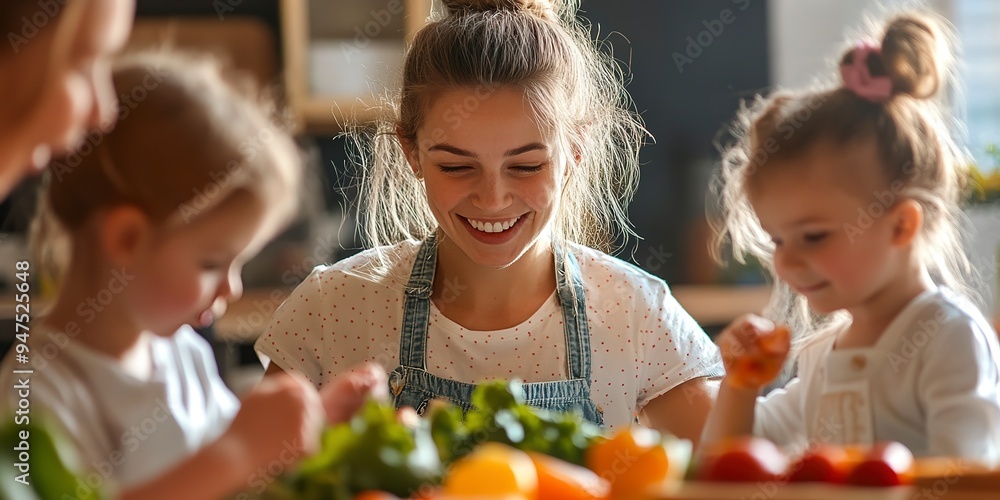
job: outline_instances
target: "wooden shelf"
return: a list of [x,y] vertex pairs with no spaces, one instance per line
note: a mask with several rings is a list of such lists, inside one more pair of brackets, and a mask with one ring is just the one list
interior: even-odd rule
[[[365,94],[328,96],[316,94],[310,87],[310,49],[313,38],[310,33],[310,0],[281,0],[280,10],[282,27],[286,96],[288,106],[297,116],[298,131],[319,132],[339,131],[346,122],[366,122],[376,118],[372,112],[373,96]],[[430,13],[431,0],[387,0],[386,6],[403,6],[403,36],[377,35],[371,39],[398,39],[401,53],[405,48],[405,44],[425,23]],[[372,22],[377,21],[376,10],[372,10]],[[378,10],[383,3],[377,3],[372,6]],[[358,36],[363,37],[358,25]],[[360,51],[365,47],[355,47]]]
[[724,326],[740,316],[749,313],[761,313],[766,306],[770,297],[771,287],[767,285],[735,286],[714,285],[682,285],[671,287],[672,293],[679,303],[701,326]]

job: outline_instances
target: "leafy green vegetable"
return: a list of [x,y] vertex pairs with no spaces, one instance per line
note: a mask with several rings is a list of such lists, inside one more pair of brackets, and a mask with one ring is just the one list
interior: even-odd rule
[[396,410],[390,405],[369,401],[350,422],[329,428],[323,435],[321,452],[304,460],[297,471],[275,482],[263,497],[270,499],[292,498],[309,500],[314,499],[349,499],[355,494],[368,490],[380,490],[407,497],[424,485],[439,483],[442,472],[438,451],[431,436],[428,423],[420,421],[416,428],[410,428],[396,420]]
[[525,405],[522,384],[516,380],[484,383],[477,387],[472,396],[473,407],[462,422],[460,410],[452,406],[444,406],[433,409],[431,415],[431,434],[434,438],[442,460],[447,464],[470,453],[474,448],[486,442],[499,442],[526,451],[540,452],[582,466],[586,450],[602,433],[598,426],[585,420],[581,412],[557,413]]
[[405,498],[426,485],[437,485],[441,481],[444,467],[472,452],[477,447],[486,442],[500,442],[525,451],[540,452],[582,466],[586,450],[602,436],[600,427],[585,420],[580,412],[557,413],[532,407],[525,403],[523,385],[519,380],[484,383],[477,387],[472,396],[472,408],[467,412],[452,403],[441,401],[432,401],[426,418],[419,419],[415,428],[398,422],[396,410],[388,403],[368,402],[350,422],[331,427],[325,431],[320,452],[302,462],[297,470],[272,483],[263,496],[267,500],[299,499],[310,500],[348,500],[362,491],[380,490]]
[[[54,431],[51,426],[35,424],[17,425],[11,420],[4,424],[0,430],[0,488],[0,497],[12,500],[22,500],[72,498],[83,500],[99,500],[100,494],[87,487],[79,487],[81,483],[74,473],[76,462],[71,447],[66,444],[59,433]],[[20,451],[16,448],[23,448],[26,443],[28,474],[22,478],[30,484],[19,482],[15,479],[24,473],[16,464],[23,463],[19,457]],[[22,432],[26,433],[26,439],[21,439]]]

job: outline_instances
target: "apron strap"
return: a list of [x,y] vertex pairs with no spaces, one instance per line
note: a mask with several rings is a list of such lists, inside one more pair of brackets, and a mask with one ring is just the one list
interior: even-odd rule
[[563,315],[566,340],[568,371],[569,379],[577,378],[585,380],[589,391],[591,383],[591,354],[589,325],[581,271],[576,257],[570,252],[564,252],[563,244],[553,243],[555,258],[557,291]]
[[430,299],[433,288],[433,281],[436,268],[437,252],[437,243],[436,234],[432,234],[422,243],[417,255],[408,281],[405,287],[404,317],[401,331],[399,361],[401,366],[426,370],[426,349],[428,325],[430,314]]

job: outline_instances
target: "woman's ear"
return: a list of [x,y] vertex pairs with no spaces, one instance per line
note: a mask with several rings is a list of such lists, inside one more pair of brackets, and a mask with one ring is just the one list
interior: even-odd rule
[[133,205],[120,205],[109,210],[104,214],[99,233],[99,239],[102,252],[114,267],[126,267],[132,265],[138,257],[140,253],[148,247],[152,236],[152,224],[146,214]]
[[894,222],[892,240],[893,246],[906,246],[912,243],[914,239],[918,236],[922,228],[923,220],[923,208],[919,203],[911,199],[906,199],[897,204],[891,212]]
[[396,130],[396,135],[407,162],[416,177],[419,179],[423,178],[422,168],[420,166],[416,141],[405,138],[398,126]]

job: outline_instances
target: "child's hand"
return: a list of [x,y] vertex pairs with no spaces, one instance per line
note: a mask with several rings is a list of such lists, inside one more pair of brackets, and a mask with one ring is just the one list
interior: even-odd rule
[[249,470],[267,466],[271,462],[287,455],[286,451],[296,457],[301,457],[315,452],[318,448],[324,418],[322,402],[313,384],[298,374],[283,373],[266,377],[242,402],[242,408],[221,440],[227,440],[235,445],[239,460],[249,460]]
[[340,374],[321,390],[321,397],[326,413],[327,421],[332,424],[346,421],[359,409],[369,395],[377,399],[388,399],[388,384],[386,371],[382,366],[370,362],[353,367],[348,371]]
[[733,322],[723,332],[717,341],[727,373],[722,383],[741,388],[758,390],[775,379],[779,373],[789,353],[790,347],[790,337],[788,329],[782,326],[775,326],[773,322],[755,315],[746,315]]

